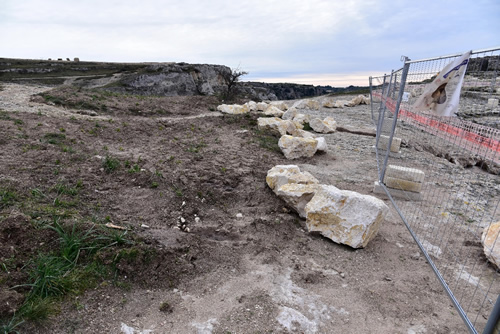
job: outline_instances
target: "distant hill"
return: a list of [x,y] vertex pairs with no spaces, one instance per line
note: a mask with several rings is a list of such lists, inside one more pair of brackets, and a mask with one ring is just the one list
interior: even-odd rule
[[[221,65],[176,63],[122,63],[81,61],[77,59],[71,60],[37,60],[0,58],[0,82],[30,82],[57,86],[65,84],[78,86],[84,88],[106,90],[125,93],[143,95],[173,96],[184,95],[221,95],[225,88],[225,83],[220,73],[224,71],[232,71],[229,67]],[[239,82],[240,97],[255,100],[279,100],[296,99],[331,94],[368,93],[368,87],[350,86],[346,88],[337,88],[329,86],[318,86],[287,83]]]

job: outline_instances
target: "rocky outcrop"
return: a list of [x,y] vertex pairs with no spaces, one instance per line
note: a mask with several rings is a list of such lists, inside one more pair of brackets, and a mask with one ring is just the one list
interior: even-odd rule
[[131,91],[137,94],[146,95],[175,96],[180,95],[213,95],[217,93],[222,93],[226,87],[225,82],[220,73],[231,70],[228,66],[216,65],[175,63],[170,64],[153,64],[146,68],[142,73],[125,75],[120,80],[120,85],[115,85],[106,88],[110,90]]

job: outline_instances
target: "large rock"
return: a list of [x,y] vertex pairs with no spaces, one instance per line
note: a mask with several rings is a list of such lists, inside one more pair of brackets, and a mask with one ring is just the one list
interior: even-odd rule
[[278,137],[280,137],[287,134],[287,132],[292,132],[296,129],[292,121],[283,121],[282,119],[275,117],[261,117],[257,119],[258,125],[258,129],[272,134]]
[[362,95],[358,95],[358,96],[354,98],[346,104],[350,107],[356,106],[362,104],[370,104],[370,99]]
[[335,108],[335,102],[333,98],[327,98],[322,101],[322,106],[328,108]]
[[271,189],[276,193],[278,189],[282,186],[286,184],[318,184],[319,182],[315,177],[308,172],[301,172],[298,166],[294,165],[277,165],[268,171],[266,178],[266,182]]
[[500,268],[500,240],[497,240],[499,236],[500,230],[500,222],[495,222],[497,223],[493,223],[484,229],[481,240],[482,242],[484,253],[487,258],[496,268]]
[[314,131],[320,133],[331,133],[335,132],[336,128],[336,122],[333,118],[329,117],[327,117],[324,121],[318,118],[315,118],[310,121],[309,124]]
[[217,107],[217,110],[223,113],[228,114],[241,114],[248,113],[249,111],[249,106],[247,105],[238,105],[236,104],[232,105],[222,104]]
[[298,109],[302,109],[319,110],[320,108],[320,104],[318,101],[310,99],[304,99],[296,102],[291,106]]
[[345,244],[354,248],[363,248],[374,238],[378,231],[380,226],[386,215],[388,208],[383,201],[372,196],[364,195],[350,191],[341,190],[333,186],[323,185],[317,187],[314,197],[310,201],[305,207],[305,211],[307,216],[306,224],[309,231],[318,231],[324,236],[332,240],[337,243]]
[[282,101],[273,101],[269,104],[283,111],[286,111],[288,108],[287,104]]
[[276,193],[279,197],[285,201],[285,203],[293,209],[298,213],[301,218],[306,218],[305,207],[313,197],[318,186],[319,185],[315,183],[307,184],[291,183],[287,183],[279,187]]
[[282,110],[272,105],[269,105],[265,111],[264,110],[264,115],[278,117],[282,117],[284,113]]
[[312,133],[299,128],[297,128],[291,133],[290,134],[295,137],[308,138],[316,138],[316,135]]
[[293,119],[293,121],[302,124],[309,123],[311,118],[310,115],[306,114],[297,113]]
[[283,135],[279,140],[278,144],[281,150],[284,154],[287,159],[295,159],[305,157],[312,157],[316,153],[317,149],[317,145],[318,141],[316,139],[295,137],[287,135]]
[[290,108],[282,115],[282,119],[287,120],[293,120],[293,118],[297,115],[298,111],[296,108]]
[[260,103],[257,103],[256,107],[257,111],[265,111],[268,107],[269,105],[267,103],[263,102],[258,102]]
[[250,101],[244,104],[247,106],[247,107],[249,111],[257,111],[257,103],[253,101]]
[[151,96],[170,96],[203,95],[213,95],[218,93],[222,93],[227,89],[227,85],[220,73],[232,71],[229,67],[220,65],[195,64],[179,63],[157,63],[149,66],[143,71],[139,71],[133,74],[123,74],[118,81],[119,85],[114,85],[107,89],[130,94],[135,94]]
[[337,100],[335,103],[334,107],[337,108],[342,108],[350,103],[348,102],[350,101],[341,100]]

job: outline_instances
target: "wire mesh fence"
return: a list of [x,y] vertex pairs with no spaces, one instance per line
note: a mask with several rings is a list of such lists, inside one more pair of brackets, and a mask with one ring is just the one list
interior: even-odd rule
[[426,111],[417,111],[414,107],[428,86],[445,66],[457,60],[461,55],[448,56],[416,61],[405,59],[404,67],[381,77],[370,78],[372,105],[372,120],[377,127],[376,148],[379,177],[374,190],[388,196],[420,248],[471,333],[484,332],[497,333],[498,314],[492,313],[500,291],[500,277],[497,267],[500,263],[500,239],[496,248],[500,225],[500,111],[498,104],[500,92],[500,48],[473,52],[464,75],[457,114],[453,116],[439,116]]

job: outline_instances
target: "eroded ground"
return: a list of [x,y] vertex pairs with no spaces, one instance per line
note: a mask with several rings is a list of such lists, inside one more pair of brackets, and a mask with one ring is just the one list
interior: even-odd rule
[[[27,279],[22,263],[30,254],[49,250],[54,235],[37,223],[56,215],[69,224],[74,221],[99,226],[110,223],[130,230],[131,244],[126,247],[132,256],[123,256],[115,265],[115,274],[83,293],[67,295],[47,320],[23,323],[16,330],[32,333],[411,333],[466,333],[462,322],[402,223],[393,211],[384,222],[378,235],[365,249],[353,250],[306,231],[305,222],[287,208],[265,184],[266,172],[275,165],[293,163],[310,172],[323,183],[371,195],[376,174],[375,156],[372,152],[373,137],[342,132],[325,135],[330,151],[312,158],[287,161],[277,148],[277,139],[257,131],[255,115],[225,116],[213,111],[213,101],[200,98],[164,98],[162,103],[141,114],[136,109],[151,102],[142,97],[96,97],[100,107],[87,112],[79,105],[74,109],[42,103],[43,97],[30,98],[32,94],[48,91],[48,87],[4,84],[0,96],[0,188],[14,193],[1,207],[2,262],[17,255],[17,262],[1,272],[0,281],[3,288],[17,286]],[[369,105],[320,111],[322,115],[332,115],[340,125],[371,127]],[[77,193],[57,191],[61,186],[78,189]],[[91,101],[95,93],[89,92],[87,98]]]

